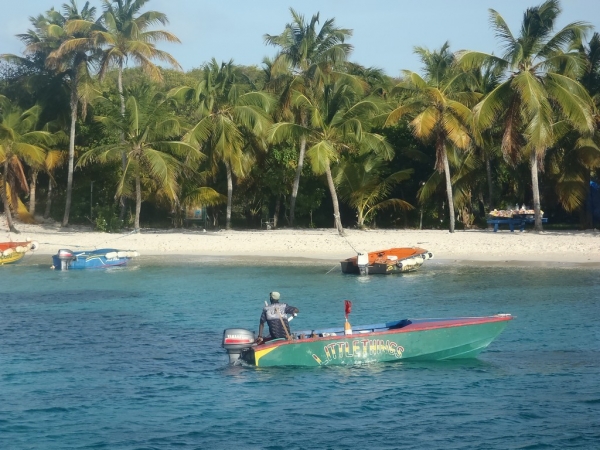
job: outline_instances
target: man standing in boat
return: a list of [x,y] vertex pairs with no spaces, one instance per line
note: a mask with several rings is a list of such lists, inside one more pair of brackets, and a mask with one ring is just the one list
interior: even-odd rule
[[271,304],[264,307],[260,318],[260,322],[257,340],[257,344],[263,341],[262,335],[264,327],[264,323],[267,322],[269,328],[269,332],[272,339],[284,338],[290,340],[292,339],[290,329],[289,323],[287,318],[288,314],[294,315],[300,312],[298,308],[279,302],[280,298],[280,292],[270,292],[270,300]]

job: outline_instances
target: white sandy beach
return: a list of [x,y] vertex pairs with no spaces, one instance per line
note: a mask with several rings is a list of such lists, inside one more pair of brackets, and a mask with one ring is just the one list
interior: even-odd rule
[[57,223],[43,223],[35,225],[15,223],[20,234],[8,233],[4,217],[0,217],[0,241],[20,241],[29,238],[37,241],[40,245],[35,254],[52,255],[62,248],[74,250],[88,250],[98,248],[115,248],[125,250],[137,250],[142,256],[175,256],[179,255],[221,257],[301,258],[337,261],[355,255],[357,251],[371,251],[393,247],[422,247],[434,253],[436,260],[468,261],[505,263],[600,264],[600,231],[548,231],[537,233],[530,230],[525,232],[502,230],[495,233],[491,230],[475,230],[450,232],[441,230],[346,230],[346,237],[340,237],[334,229],[285,229],[254,231],[204,231],[200,229],[161,230],[144,229],[139,233],[104,233],[92,231],[90,227],[72,226],[63,228]]

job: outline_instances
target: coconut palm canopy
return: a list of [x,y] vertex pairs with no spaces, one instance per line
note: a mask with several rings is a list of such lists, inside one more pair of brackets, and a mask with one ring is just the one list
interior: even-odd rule
[[[447,42],[434,49],[414,47],[423,67],[392,79],[377,68],[351,61],[353,30],[343,27],[332,17],[323,20],[318,12],[307,17],[290,8],[290,22],[272,26],[281,33],[264,35],[264,43],[277,53],[254,66],[241,66],[232,60],[200,62],[186,73],[163,45],[180,43],[164,12],[154,10],[151,0],[101,0],[79,3],[71,1],[31,17],[31,27],[16,36],[26,45],[24,55],[1,55],[0,92],[11,102],[2,119],[25,115],[31,127],[19,137],[49,129],[67,138],[53,144],[24,142],[44,150],[40,158],[13,153],[3,171],[11,197],[1,207],[9,213],[12,203],[28,204],[33,217],[38,202],[48,216],[84,223],[106,223],[138,229],[147,224],[182,224],[182,207],[204,205],[213,227],[256,227],[267,216],[280,226],[334,226],[341,235],[345,227],[390,226],[462,228],[484,226],[490,209],[526,204],[535,209],[535,229],[542,230],[542,215],[585,228],[593,227],[596,219],[589,205],[590,184],[599,180],[598,102],[600,98],[600,40],[587,23],[580,21],[557,27],[561,12],[559,0],[550,0],[525,8],[520,28],[511,31],[500,11],[490,10],[490,24],[499,46],[492,54],[471,50],[453,51]],[[95,182],[94,205],[85,186]]]
[[539,6],[526,9],[519,36],[514,36],[503,17],[496,11],[490,9],[490,21],[504,49],[502,57],[474,52],[465,52],[461,58],[462,67],[472,67],[483,62],[491,62],[507,72],[506,80],[488,94],[474,109],[475,124],[480,128],[490,128],[499,119],[503,121],[502,151],[507,161],[513,163],[523,156],[529,156],[532,175],[533,201],[536,214],[536,229],[541,230],[540,198],[538,183],[538,163],[543,160],[546,150],[557,142],[556,128],[563,119],[579,133],[590,134],[594,131],[590,95],[577,79],[584,73],[586,61],[576,48],[581,45],[586,32],[591,28],[583,22],[571,23],[554,33],[555,22],[560,13],[559,0],[548,0]]

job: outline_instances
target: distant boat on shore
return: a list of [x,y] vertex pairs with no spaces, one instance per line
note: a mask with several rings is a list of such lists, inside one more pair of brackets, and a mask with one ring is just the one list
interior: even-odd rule
[[29,240],[19,242],[0,242],[0,265],[10,264],[18,261],[24,257],[26,253],[30,251],[34,251],[39,248],[39,244],[35,241]]
[[417,247],[409,248],[392,248],[385,250],[380,250],[367,253],[358,253],[358,255],[341,261],[341,268],[343,273],[364,275],[375,274],[393,274],[416,271],[420,268],[424,261],[433,258],[433,254],[427,250]]
[[100,249],[88,251],[74,251],[67,249],[60,249],[57,254],[52,256],[53,262],[52,268],[58,270],[90,269],[99,268],[106,268],[126,265],[132,258],[139,256],[138,251],[111,249],[113,248]]

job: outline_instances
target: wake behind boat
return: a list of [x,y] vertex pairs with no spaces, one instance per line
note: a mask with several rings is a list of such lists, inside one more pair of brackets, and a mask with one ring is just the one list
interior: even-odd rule
[[424,261],[433,258],[433,254],[427,250],[417,247],[410,248],[393,248],[365,253],[361,252],[356,256],[341,261],[341,268],[343,273],[364,275],[373,274],[392,274],[415,271],[420,268]]
[[345,327],[303,331],[293,333],[292,339],[278,339],[256,344],[254,332],[244,329],[226,329],[223,335],[222,346],[226,349],[231,365],[242,362],[259,367],[276,366],[295,366],[352,365],[386,361],[405,360],[440,360],[474,358],[483,350],[501,333],[512,318],[511,314],[500,314],[487,317],[471,317],[436,319],[406,319],[378,324],[352,327],[351,334],[346,334]]
[[59,250],[57,254],[52,256],[53,262],[52,269],[62,270],[83,269],[106,268],[126,265],[132,258],[139,256],[138,251],[111,249],[113,248],[107,248],[88,251],[74,251],[66,249]]
[[23,258],[27,252],[31,251],[35,251],[39,246],[38,242],[27,239],[29,240],[18,242],[0,242],[0,265],[8,264],[16,262]]

